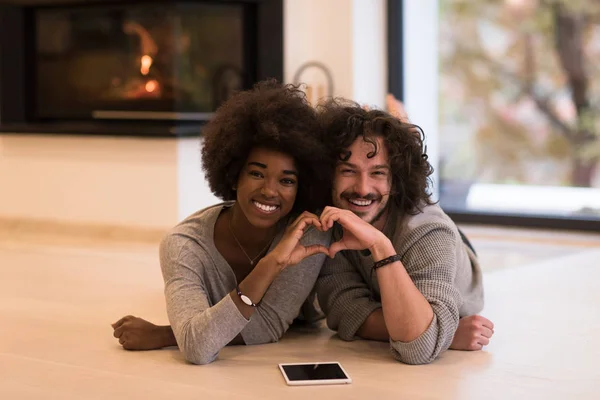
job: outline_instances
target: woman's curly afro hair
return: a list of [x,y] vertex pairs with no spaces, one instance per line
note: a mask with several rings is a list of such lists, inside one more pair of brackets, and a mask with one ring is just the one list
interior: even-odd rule
[[209,185],[214,194],[224,200],[236,200],[236,193],[234,189],[241,171],[252,148],[261,147],[279,151],[293,157],[298,171],[298,190],[294,207],[295,213],[306,210],[314,212],[323,207],[329,196],[326,177],[322,175],[322,166],[327,163],[327,153],[318,138],[322,137],[315,109],[308,104],[304,92],[294,85],[283,85],[274,80],[267,80],[256,84],[253,89],[236,93],[219,107],[214,116],[203,128],[202,166]]
[[[420,127],[403,121],[385,112],[378,110],[367,110],[354,102],[342,99],[333,99],[322,104],[318,107],[321,130],[323,137],[322,141],[325,145],[329,154],[329,158],[334,163],[339,160],[346,161],[351,155],[348,149],[357,138],[361,137],[367,142],[373,144],[373,152],[367,156],[372,157],[378,153],[376,138],[381,136],[388,150],[392,181],[390,198],[398,208],[402,215],[419,213],[423,204],[433,204],[428,191],[428,187],[433,169],[429,162],[424,143],[424,134]],[[333,164],[330,169],[334,171]]]

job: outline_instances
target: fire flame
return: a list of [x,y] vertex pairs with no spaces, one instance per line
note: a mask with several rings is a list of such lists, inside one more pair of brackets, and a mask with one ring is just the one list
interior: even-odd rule
[[158,82],[155,80],[150,80],[145,84],[145,88],[148,93],[151,93],[155,91],[158,87]]
[[153,61],[152,57],[148,55],[145,55],[141,57],[141,67],[140,71],[142,75],[147,75],[151,66],[153,62]]

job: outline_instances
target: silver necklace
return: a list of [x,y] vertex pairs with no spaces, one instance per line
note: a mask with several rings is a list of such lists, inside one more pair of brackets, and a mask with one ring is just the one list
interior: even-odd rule
[[231,223],[232,217],[230,217],[228,226],[231,233],[235,241],[244,254],[248,259],[251,266],[253,266],[256,259],[260,257],[263,253],[271,244],[274,239],[275,236],[270,240],[264,248],[260,251],[256,257],[252,258],[248,255],[244,248],[236,236],[232,228]]

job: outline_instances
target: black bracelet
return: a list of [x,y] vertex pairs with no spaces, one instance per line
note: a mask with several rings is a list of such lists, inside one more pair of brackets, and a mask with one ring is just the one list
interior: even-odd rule
[[372,268],[375,270],[379,268],[397,261],[401,261],[401,256],[397,254],[391,256],[381,260],[375,263],[374,264]]
[[256,304],[247,296],[242,293],[239,287],[240,286],[236,286],[236,290],[238,295],[243,303],[249,306],[253,307],[257,307],[257,304]]

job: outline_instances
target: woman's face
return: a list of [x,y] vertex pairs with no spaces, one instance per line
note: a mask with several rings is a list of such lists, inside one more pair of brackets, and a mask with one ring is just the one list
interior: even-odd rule
[[277,151],[264,148],[256,147],[249,154],[245,164],[239,175],[236,189],[237,193],[237,203],[249,222],[256,227],[265,228],[273,226],[282,218],[289,214],[293,207],[298,188],[298,171],[291,156]]

